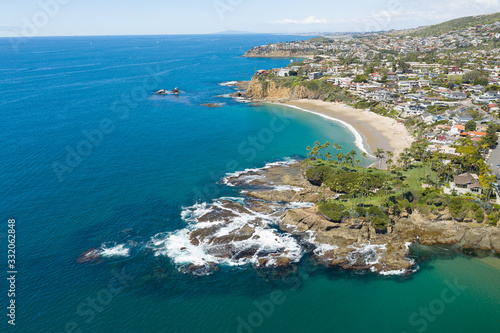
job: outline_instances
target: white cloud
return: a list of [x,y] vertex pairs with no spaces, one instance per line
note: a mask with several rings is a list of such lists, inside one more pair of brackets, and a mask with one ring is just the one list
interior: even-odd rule
[[473,0],[472,2],[482,5],[490,7],[493,6],[498,6],[500,4],[499,0]]
[[310,16],[306,18],[301,20],[286,19],[271,22],[274,24],[290,24],[301,25],[320,24],[327,24],[329,20],[322,18],[324,19],[317,18],[314,16]]

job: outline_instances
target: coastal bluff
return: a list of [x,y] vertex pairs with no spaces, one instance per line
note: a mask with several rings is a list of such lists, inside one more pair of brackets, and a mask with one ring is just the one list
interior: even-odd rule
[[298,57],[302,58],[311,57],[315,55],[311,53],[307,54],[303,53],[298,53],[293,51],[281,50],[274,50],[262,52],[263,51],[257,51],[253,49],[251,49],[244,54],[243,57],[252,58],[289,58]]
[[[417,212],[400,216],[390,214],[391,222],[385,233],[381,233],[374,229],[371,222],[358,219],[350,219],[337,223],[331,222],[318,212],[317,207],[300,209],[293,209],[284,214],[279,225],[280,229],[300,237],[313,233],[315,237],[315,242],[328,250],[314,253],[320,264],[327,266],[340,266],[346,268],[350,267],[385,272],[407,271],[415,264],[408,257],[410,244],[417,243],[424,245],[455,245],[459,248],[468,250],[493,251],[500,254],[500,230],[496,227],[484,227],[470,226],[466,223],[458,223],[453,221],[450,214],[445,209],[440,216],[432,215],[422,215]],[[352,257],[353,249],[361,248],[374,258],[372,264],[363,257]]]
[[255,77],[250,82],[248,88],[244,94],[245,97],[254,100],[265,100],[269,101],[311,99],[318,99],[325,100],[328,96],[320,92],[309,89],[302,85],[297,85],[293,87],[289,86],[279,85],[274,81],[262,81]]
[[246,170],[224,178],[223,183],[238,189],[244,194],[244,199],[235,201],[225,197],[198,208],[190,214],[195,217],[192,226],[181,233],[186,240],[178,250],[182,253],[197,253],[203,249],[211,259],[204,264],[194,263],[183,268],[188,272],[202,275],[218,269],[220,263],[244,264],[249,263],[256,267],[287,267],[298,262],[304,253],[308,253],[314,262],[325,267],[336,267],[348,270],[360,270],[387,275],[401,275],[408,274],[418,269],[417,263],[412,259],[411,244],[451,246],[453,250],[469,253],[500,253],[500,228],[472,222],[456,222],[446,207],[436,212],[424,214],[416,210],[395,212],[393,208],[388,210],[389,221],[385,230],[376,230],[368,217],[346,218],[334,222],[320,212],[316,203],[320,200],[337,198],[338,194],[327,188],[314,185],[305,177],[301,162],[294,161],[290,163],[278,163],[259,169]]

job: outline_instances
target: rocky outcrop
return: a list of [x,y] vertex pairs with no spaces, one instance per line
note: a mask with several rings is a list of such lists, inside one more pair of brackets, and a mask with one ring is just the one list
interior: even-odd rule
[[[392,221],[386,233],[377,233],[372,227],[370,222],[363,219],[350,219],[341,223],[333,223],[328,220],[313,207],[305,209],[293,209],[284,214],[279,225],[282,230],[305,239],[312,239],[319,250],[324,247],[325,251],[315,251],[314,254],[319,262],[327,266],[338,266],[364,269],[369,268],[381,272],[404,271],[409,269],[414,263],[407,257],[409,251],[408,244],[417,242],[426,245],[458,245],[463,248],[498,252],[500,241],[500,229],[493,227],[473,227],[463,223],[458,223],[451,220],[441,220],[431,216],[424,216],[416,212],[404,218],[391,216]],[[443,212],[442,217],[448,214]]]
[[[333,222],[320,213],[314,203],[321,199],[331,198],[337,195],[328,189],[313,185],[302,175],[301,163],[293,161],[237,173],[223,179],[223,183],[241,189],[246,195],[242,198],[220,198],[209,204],[198,204],[185,212],[191,222],[188,227],[172,235],[174,239],[167,248],[183,258],[179,266],[182,271],[198,274],[208,274],[218,268],[220,264],[240,265],[249,264],[260,267],[284,268],[298,262],[306,251],[318,263],[324,266],[367,270],[384,274],[402,274],[413,271],[415,264],[409,256],[411,243],[429,245],[455,245],[469,251],[493,251],[500,253],[500,228],[453,221],[447,207],[432,214],[422,214],[417,211],[394,214],[393,210],[388,210],[390,220],[385,231],[375,230],[369,218],[351,218]],[[96,252],[82,254],[81,261],[97,259]]]
[[256,100],[283,100],[306,99],[321,99],[324,97],[319,93],[311,90],[301,85],[297,85],[293,87],[278,86],[275,81],[261,81],[257,78],[253,78],[244,96]]
[[279,50],[275,50],[264,52],[257,52],[253,50],[248,50],[243,56],[243,57],[254,58],[282,58],[303,57],[312,57],[315,55],[311,53],[309,54],[300,54],[293,51]]

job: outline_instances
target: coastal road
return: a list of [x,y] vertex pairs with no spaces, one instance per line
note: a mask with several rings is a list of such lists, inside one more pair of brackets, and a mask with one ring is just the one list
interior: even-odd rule
[[491,166],[492,173],[495,175],[500,176],[500,168],[497,167],[498,164],[500,164],[500,144],[497,144],[497,145],[492,151],[487,163]]

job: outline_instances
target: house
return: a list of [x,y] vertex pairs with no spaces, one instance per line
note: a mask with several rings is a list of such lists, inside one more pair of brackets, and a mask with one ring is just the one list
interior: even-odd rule
[[380,91],[375,92],[372,96],[373,99],[377,101],[387,101],[392,100],[392,94],[389,92],[384,90],[380,90]]
[[326,80],[334,85],[344,87],[348,87],[351,83],[353,80],[353,78],[351,77],[336,77],[334,78]]
[[462,92],[449,92],[451,93],[444,94],[442,95],[446,98],[450,99],[463,100],[467,99],[467,94]]
[[457,124],[465,124],[469,121],[474,119],[471,116],[462,114],[460,115],[454,116],[452,120]]
[[277,76],[280,77],[285,77],[289,76],[289,74],[291,70],[288,68],[280,68],[277,73]]
[[321,72],[312,72],[308,74],[308,76],[309,80],[314,80],[322,76],[324,74]]
[[450,184],[450,188],[444,188],[444,192],[447,194],[451,194],[455,192],[459,194],[473,194],[480,195],[483,189],[478,180],[478,175],[469,173],[465,173],[454,177],[453,181]]
[[497,112],[499,111],[498,104],[496,103],[490,103],[492,104],[488,104],[487,106],[490,112]]
[[411,100],[419,100],[421,99],[423,95],[418,93],[414,93],[416,94],[407,94],[406,93],[405,98],[407,98]]
[[426,123],[427,124],[433,123],[434,119],[433,115],[428,112],[424,112],[421,116],[422,121]]
[[392,72],[389,72],[387,75],[387,80],[390,81],[397,81],[398,79],[398,75],[397,77],[396,73]]
[[455,148],[445,145],[437,144],[439,145],[429,145],[426,149],[426,151],[433,152],[438,152],[446,154],[455,155],[460,155],[456,153],[456,148]]
[[475,99],[475,102],[489,104],[499,99],[500,99],[500,95],[495,91],[489,91],[480,96]]
[[412,88],[418,88],[420,84],[419,83],[418,81],[402,81],[404,82],[399,82],[398,85],[399,87]]
[[458,124],[452,127],[448,133],[449,135],[456,136],[465,131],[465,126]]
[[380,73],[373,73],[371,74],[370,75],[371,79],[376,81],[380,81],[382,79],[382,75],[381,77]]
[[404,109],[406,117],[407,116],[421,115],[426,111],[426,107],[425,107],[421,105],[415,105],[407,104]]

